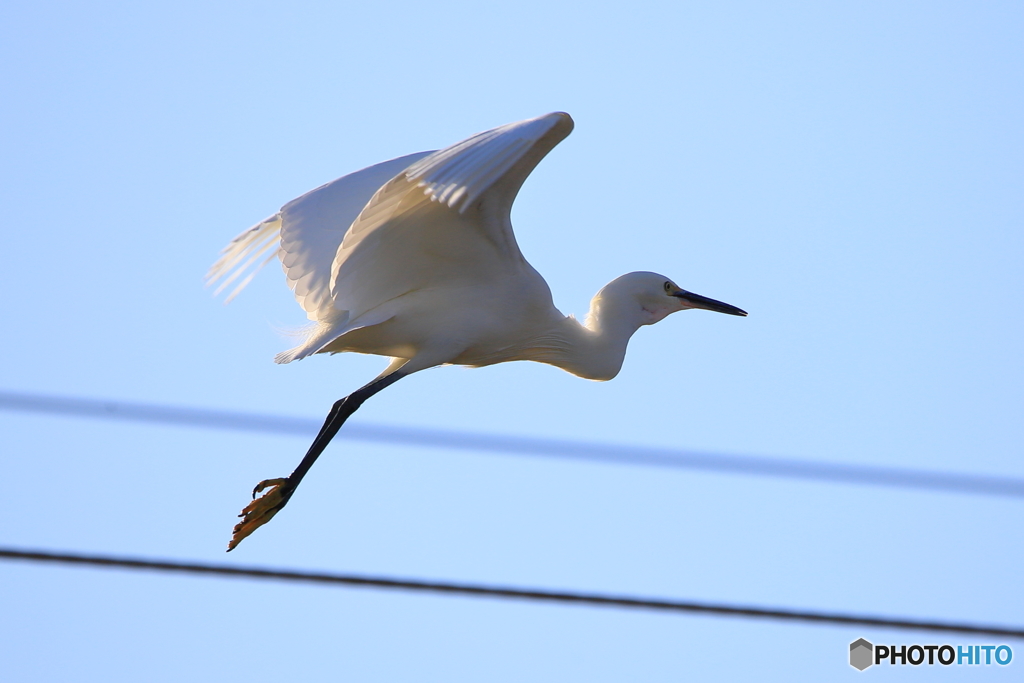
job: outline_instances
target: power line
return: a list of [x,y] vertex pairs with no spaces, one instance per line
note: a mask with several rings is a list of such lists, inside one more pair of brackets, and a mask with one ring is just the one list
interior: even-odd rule
[[778,609],[769,609],[588,593],[565,592],[431,581],[348,574],[334,574],[225,565],[146,560],[120,557],[35,551],[0,548],[0,559],[97,566],[102,567],[249,578],[413,591],[492,598],[592,605],[597,606],[653,610],[845,625],[869,626],[899,629],[1024,638],[1024,628],[988,626]]
[[[606,463],[690,469],[751,476],[767,476],[849,484],[871,485],[978,495],[1024,498],[1024,479],[904,468],[814,462],[805,460],[710,453],[674,449],[452,431],[446,430],[376,425],[356,422],[349,424],[339,433],[338,438],[419,447],[427,447],[578,460]],[[95,399],[77,398],[0,391],[0,409],[85,418],[94,418],[304,436],[311,439],[319,429],[322,421],[302,418]]]

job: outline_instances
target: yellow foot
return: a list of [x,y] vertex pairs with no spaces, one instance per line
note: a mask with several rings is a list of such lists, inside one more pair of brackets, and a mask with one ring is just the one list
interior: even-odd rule
[[[253,501],[243,509],[239,517],[244,518],[233,528],[233,535],[228,545],[227,552],[233,550],[241,541],[252,533],[258,528],[270,521],[279,510],[283,508],[291,494],[291,489],[288,478],[278,478],[261,481],[253,490]],[[258,498],[255,496],[269,487],[269,491]]]

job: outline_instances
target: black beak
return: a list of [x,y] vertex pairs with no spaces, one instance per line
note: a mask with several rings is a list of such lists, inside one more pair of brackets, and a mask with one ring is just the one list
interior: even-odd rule
[[747,316],[747,312],[739,308],[723,302],[683,290],[679,290],[679,292],[672,294],[691,308],[698,308],[738,316]]

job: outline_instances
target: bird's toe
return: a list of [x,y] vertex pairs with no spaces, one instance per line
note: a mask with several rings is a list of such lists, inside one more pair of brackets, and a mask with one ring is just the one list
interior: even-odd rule
[[257,495],[269,487],[275,487],[282,486],[288,482],[288,478],[275,478],[261,481],[254,488],[252,492],[252,497],[255,501]]
[[[227,550],[229,553],[244,539],[251,534],[258,528],[270,521],[287,502],[291,493],[290,481],[286,478],[264,480],[254,488],[253,495],[254,499],[246,506],[238,516],[243,520],[235,525]],[[256,499],[256,495],[267,489],[266,493]]]

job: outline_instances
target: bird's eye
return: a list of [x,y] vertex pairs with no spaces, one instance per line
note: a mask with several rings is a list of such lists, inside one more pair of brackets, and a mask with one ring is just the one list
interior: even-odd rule
[[666,292],[672,292],[673,288],[673,286],[671,282],[666,281],[664,285],[664,288]]

